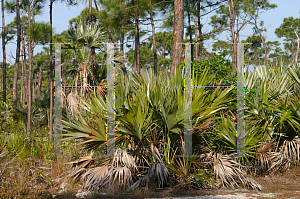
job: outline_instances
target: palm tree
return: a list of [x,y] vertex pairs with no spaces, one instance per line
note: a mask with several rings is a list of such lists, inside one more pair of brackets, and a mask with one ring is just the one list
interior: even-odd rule
[[[68,31],[69,39],[72,44],[68,45],[67,44],[67,48],[75,49],[79,49],[81,48],[84,50],[81,52],[82,58],[86,57],[86,58],[83,63],[79,65],[80,69],[80,72],[82,76],[83,88],[84,86],[85,90],[88,84],[88,76],[89,74],[93,74],[90,69],[89,64],[90,57],[94,51],[90,50],[100,46],[99,45],[100,41],[103,37],[102,33],[102,29],[99,25],[91,24],[86,24],[84,20],[79,18],[76,22],[76,26],[71,26],[71,27]],[[87,55],[85,54],[86,50],[88,51]],[[96,78],[97,77],[94,77],[94,82]]]
[[[159,186],[164,186],[169,172],[166,165],[171,162],[172,157],[176,154],[166,143],[175,144],[183,137],[184,119],[184,85],[183,81],[184,73],[175,70],[173,76],[160,74],[156,74],[152,71],[142,71],[140,75],[135,73],[126,77],[125,84],[121,83],[116,85],[116,90],[115,109],[109,106],[107,111],[105,96],[93,96],[82,101],[85,112],[78,112],[73,118],[63,121],[63,128],[66,133],[66,139],[83,139],[83,144],[90,148],[96,149],[106,142],[106,124],[105,120],[108,113],[115,113],[116,131],[116,143],[120,146],[125,146],[125,149],[132,151],[141,162],[149,167],[145,175],[133,184],[128,190],[133,189],[145,181],[149,184],[150,179],[155,172],[160,183]],[[224,90],[216,89],[213,93],[203,89],[193,89],[193,100],[192,104],[194,128],[206,121],[215,115],[215,113],[224,108],[223,105],[231,99],[226,98],[231,89],[229,88]],[[206,85],[213,80],[213,76],[208,75],[208,71],[205,71],[200,78],[195,80],[198,85]],[[102,178],[97,181],[101,188]],[[107,173],[102,170],[107,168],[103,168],[98,170]],[[164,159],[162,153],[166,154]]]

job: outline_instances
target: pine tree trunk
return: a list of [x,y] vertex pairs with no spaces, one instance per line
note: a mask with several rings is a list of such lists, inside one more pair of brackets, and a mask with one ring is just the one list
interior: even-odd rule
[[32,101],[35,102],[36,96],[36,76],[34,73],[32,79],[33,80],[32,83],[33,81],[32,86]]
[[193,53],[194,55],[193,50],[193,46],[195,46],[191,43],[193,43],[192,32],[191,26],[191,22],[190,17],[191,19],[190,12],[188,12],[188,18],[189,32],[191,47],[191,60],[193,63]]
[[195,33],[195,44],[196,42],[195,49],[195,60],[199,61],[198,60],[198,46],[199,48],[198,43],[198,37],[197,30],[198,32],[197,21],[197,17],[198,16],[194,15],[195,21],[194,19],[195,29],[194,27]]
[[[30,34],[28,34],[28,46],[29,64],[28,81],[28,91],[27,89],[28,94],[28,98],[27,105],[28,103],[27,121],[27,135],[29,136],[31,135],[32,123],[31,113],[32,99],[32,89],[31,91],[32,85],[32,68],[33,62],[32,64],[33,57],[32,46]],[[30,3],[30,2],[27,3],[28,9],[28,28],[30,31],[31,21]]]
[[139,73],[140,75],[140,50],[139,33],[139,21],[137,13],[135,15],[135,63],[134,68],[135,66],[135,71]]
[[89,0],[89,23],[92,23],[92,0]]
[[3,102],[6,102],[6,48],[5,50],[6,44],[5,39],[6,29],[5,25],[4,10],[4,0],[2,0],[2,50],[3,56],[2,54],[3,58]]
[[23,104],[23,100],[24,100],[23,96],[24,92],[24,85],[23,87],[24,81],[23,72],[24,68],[23,70],[24,66],[24,64],[23,55],[21,55],[21,61],[22,65],[21,72],[21,92],[20,99],[20,103]]
[[234,29],[236,16],[235,13],[235,8],[233,0],[230,0],[229,5],[231,11],[230,16],[230,21],[231,35],[232,51],[232,69],[234,75],[237,69],[237,50],[236,37]]
[[[121,27],[121,35],[120,39],[121,45],[120,43],[121,56],[124,56],[124,36],[125,38],[124,34],[125,36],[124,31],[124,20],[122,20]],[[125,85],[125,75],[127,75],[127,73],[126,68],[124,63],[122,63],[121,66],[121,71],[124,83]]]
[[50,102],[49,119],[50,117],[49,124],[49,135],[50,141],[53,137],[53,110],[54,94],[53,77],[53,69],[54,71],[53,62],[53,53],[52,46],[53,48],[52,39],[52,16],[53,0],[50,0],[50,25],[51,29],[50,36]]
[[17,32],[17,43],[16,56],[16,60],[14,73],[13,88],[13,103],[14,107],[17,107],[17,84],[19,68],[20,53],[21,37],[21,30],[20,19],[20,15],[19,0],[16,0],[16,14]]
[[23,54],[22,59],[22,78],[23,84],[22,82],[21,89],[23,90],[22,95],[22,103],[24,106],[25,102],[26,98],[27,98],[27,94],[26,90],[27,86],[26,87],[27,83],[27,73],[26,58],[25,41],[23,34],[23,30],[21,31],[22,43],[22,50]]
[[[156,41],[155,25],[154,23],[152,7],[150,9],[151,24],[152,28],[153,42],[154,59],[154,71],[156,75],[157,73],[157,56]],[[151,4],[152,4],[151,0],[150,0],[150,6],[152,6]]]
[[40,66],[39,70],[39,74],[38,85],[37,96],[35,97],[39,98],[40,96],[42,83],[42,79],[43,73],[42,75],[43,70],[42,72],[42,66]]
[[180,64],[182,55],[183,45],[184,24],[184,0],[175,0],[174,3],[174,10],[175,8],[174,17],[174,23],[173,40],[172,51],[171,62],[172,60],[171,67],[171,72],[173,73],[178,64]]

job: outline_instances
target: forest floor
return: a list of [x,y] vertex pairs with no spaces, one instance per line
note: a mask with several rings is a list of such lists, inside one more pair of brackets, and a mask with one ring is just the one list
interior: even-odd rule
[[[174,193],[168,188],[162,190],[150,189],[146,192],[140,192],[133,195],[121,195],[101,194],[95,195],[92,194],[85,196],[81,193],[81,198],[87,198],[91,199],[95,198],[120,199],[164,198],[183,199],[219,199],[224,198],[228,199],[235,198],[243,199],[258,198],[272,198],[276,199],[283,198],[300,198],[300,168],[299,166],[282,173],[278,173],[262,177],[253,177],[256,181],[262,185],[263,189],[262,191],[253,190],[241,188],[239,189],[228,189],[224,188],[212,190],[186,191],[182,191]],[[69,184],[61,185],[63,184],[59,177],[60,174],[69,169],[68,165],[64,164],[62,160],[57,162],[52,162],[44,163],[41,165],[36,164],[36,167],[28,170],[25,169],[16,164],[15,166],[19,166],[19,170],[12,165],[8,166],[6,164],[6,169],[2,169],[0,173],[0,198],[56,198],[58,199],[77,198],[80,185]],[[4,165],[0,163],[0,169]]]

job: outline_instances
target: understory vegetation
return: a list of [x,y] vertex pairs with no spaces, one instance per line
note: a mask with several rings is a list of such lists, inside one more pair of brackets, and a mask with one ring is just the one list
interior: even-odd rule
[[[273,34],[283,39],[284,43],[266,40],[264,22],[260,18],[260,14],[278,7],[266,0],[176,0],[172,1],[148,0],[89,0],[89,8],[84,8],[78,16],[69,20],[69,27],[58,33],[53,32],[52,16],[54,0],[50,0],[50,23],[36,21],[45,7],[45,1],[2,0],[2,53],[0,91],[0,198],[105,198],[125,196],[131,199],[138,195],[145,198],[148,193],[163,192],[162,196],[176,196],[183,192],[197,191],[204,193],[214,190],[229,189],[242,189],[263,193],[264,187],[260,180],[286,172],[295,173],[300,162],[300,86],[299,49],[300,18],[286,17]],[[237,89],[243,73],[244,80],[244,153],[238,153],[239,144],[238,123]],[[5,12],[17,15],[10,23],[5,24]],[[15,56],[11,54],[9,60],[7,54],[16,37]],[[191,86],[188,79],[186,67],[191,67]],[[68,0],[63,2],[70,6],[76,5],[78,1]],[[226,41],[220,40],[222,33],[228,33]],[[252,26],[253,33],[249,33],[245,26]],[[39,53],[37,46],[46,44]]]

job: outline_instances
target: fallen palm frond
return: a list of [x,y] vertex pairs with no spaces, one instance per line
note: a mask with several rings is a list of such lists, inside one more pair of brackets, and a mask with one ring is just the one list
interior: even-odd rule
[[300,139],[297,135],[292,141],[287,141],[286,139],[280,148],[280,152],[287,156],[291,161],[299,162],[300,160]]
[[232,188],[236,188],[239,187],[239,184],[255,189],[262,190],[262,187],[256,182],[254,180],[247,177],[236,167],[241,166],[242,166],[231,158],[230,156],[217,153],[213,151],[210,152],[204,155],[204,162],[208,164],[209,165],[213,166],[213,169],[216,176],[219,180],[219,185],[228,187]]
[[129,155],[126,151],[121,149],[117,149],[114,155],[113,163],[114,167],[120,167],[118,166],[123,165],[133,170],[137,170],[136,161],[136,160],[133,156]]
[[269,171],[276,172],[276,171],[283,172],[290,168],[290,164],[288,156],[286,154],[279,152],[272,152],[271,151],[269,160],[270,164]]
[[117,187],[119,189],[123,190],[131,185],[133,180],[132,179],[133,174],[137,169],[135,162],[135,159],[124,150],[120,149],[117,149],[114,155],[111,165],[104,165],[99,167],[88,169],[81,179],[85,180],[84,189],[91,191],[95,191],[102,190],[113,187]]
[[83,175],[82,179],[86,180],[85,184],[84,185],[84,189],[89,190],[98,191],[96,190],[101,190],[104,188],[108,181],[107,180],[109,177],[109,167],[105,165],[105,166],[98,167],[90,169]]
[[90,155],[82,157],[81,157],[77,160],[67,163],[68,164],[72,164],[72,169],[71,169],[66,177],[69,178],[73,179],[75,181],[79,181],[82,175],[86,172],[88,168],[90,168],[94,166],[94,161]]

